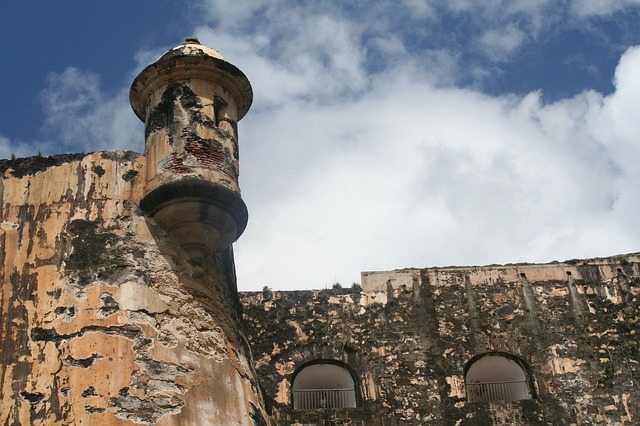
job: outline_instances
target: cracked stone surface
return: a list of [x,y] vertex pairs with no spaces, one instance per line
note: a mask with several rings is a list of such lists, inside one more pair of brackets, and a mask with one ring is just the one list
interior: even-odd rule
[[227,424],[254,425],[265,421],[261,397],[249,359],[249,352],[240,324],[233,260],[230,250],[215,255],[203,265],[191,266],[182,250],[162,230],[139,211],[138,204],[144,190],[145,157],[133,152],[112,152],[41,157],[0,162],[0,225],[0,253],[2,257],[2,280],[0,328],[1,389],[0,425],[113,425],[128,424],[187,425]]
[[[264,390],[265,399],[279,425],[345,424],[356,425],[424,424],[463,425],[574,425],[597,424],[626,425],[637,424],[640,418],[640,351],[637,344],[640,331],[640,253],[597,259],[577,260],[540,265],[522,265],[412,269],[362,273],[362,289],[327,289],[318,291],[256,292],[241,294],[248,337],[253,351],[257,373]],[[511,402],[468,403],[466,399],[465,368],[474,357],[491,351],[516,355],[529,365],[534,399]],[[353,370],[361,398],[357,408],[298,411],[291,409],[292,383],[295,372],[307,363],[318,360],[336,360]]]

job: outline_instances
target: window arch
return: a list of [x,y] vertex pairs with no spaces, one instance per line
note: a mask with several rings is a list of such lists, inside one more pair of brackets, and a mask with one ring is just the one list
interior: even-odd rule
[[534,394],[530,370],[526,362],[517,356],[501,352],[490,352],[476,356],[468,362],[465,368],[465,379],[467,398],[467,402],[514,401],[534,398]]
[[292,405],[295,410],[306,410],[326,408],[353,408],[357,406],[357,392],[355,376],[347,365],[333,360],[316,360],[308,363],[300,367],[294,374],[292,381]]

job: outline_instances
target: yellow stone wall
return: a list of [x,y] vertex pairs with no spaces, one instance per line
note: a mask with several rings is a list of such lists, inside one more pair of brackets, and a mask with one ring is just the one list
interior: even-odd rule
[[2,289],[0,295],[0,352],[2,367],[0,378],[0,424],[45,425],[86,425],[155,424],[160,425],[265,424],[262,401],[250,362],[248,349],[241,330],[232,254],[230,250],[217,254],[206,265],[191,266],[180,247],[137,208],[145,185],[145,156],[130,152],[105,152],[22,159],[1,162],[0,201],[0,245]]

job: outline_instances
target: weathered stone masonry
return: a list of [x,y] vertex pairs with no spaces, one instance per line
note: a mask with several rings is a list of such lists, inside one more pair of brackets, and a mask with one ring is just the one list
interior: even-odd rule
[[261,404],[249,362],[249,352],[238,324],[237,296],[235,292],[232,255],[228,249],[214,257],[205,274],[202,267],[190,264],[185,253],[166,233],[142,214],[137,205],[142,195],[145,157],[131,152],[108,152],[67,157],[42,158],[18,160],[0,164],[3,172],[0,248],[2,255],[2,299],[0,344],[2,405],[0,425],[133,424],[129,421],[146,424],[216,424],[220,418],[238,424],[252,424],[251,412],[259,413]]
[[[264,388],[268,406],[282,425],[297,422],[304,424],[340,424],[341,419],[350,424],[515,424],[532,425],[635,424],[640,417],[638,381],[640,377],[640,355],[638,351],[640,274],[640,254],[542,265],[522,265],[468,268],[436,268],[362,273],[362,291],[332,290],[241,294],[248,332],[260,381]],[[302,412],[291,410],[291,383],[294,372],[310,361],[319,359],[339,360],[357,373],[362,401],[358,409]],[[506,353],[521,357],[530,367],[534,399],[514,402],[467,403],[464,372],[470,360],[484,353]]]

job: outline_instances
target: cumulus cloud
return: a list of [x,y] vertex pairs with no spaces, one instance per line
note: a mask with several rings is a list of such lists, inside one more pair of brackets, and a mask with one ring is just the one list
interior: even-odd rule
[[520,47],[525,39],[525,33],[511,24],[499,30],[489,30],[482,35],[480,39],[480,43],[487,52],[495,59],[501,59],[511,54]]
[[22,157],[36,155],[37,151],[37,147],[35,147],[31,144],[29,144],[22,142],[11,141],[10,139],[0,134],[0,159],[8,159],[15,155],[17,157]]
[[594,16],[609,15],[630,6],[636,6],[640,5],[640,0],[574,0],[572,3],[572,8],[575,13],[582,16]]
[[491,97],[476,91],[433,86],[428,79],[397,68],[372,80],[370,88],[361,96],[331,105],[296,102],[282,104],[281,108],[250,113],[241,126],[243,132],[242,185],[251,215],[249,228],[236,247],[240,284],[255,289],[268,285],[277,288],[321,287],[337,280],[348,284],[359,279],[359,271],[433,265],[536,261],[611,254],[636,250],[639,233],[632,223],[639,205],[637,162],[640,150],[634,138],[639,129],[632,114],[639,109],[636,76],[640,69],[640,50],[631,48],[622,58],[616,74],[616,92],[608,96],[592,91],[546,105],[537,91],[523,97],[511,96]]
[[48,86],[40,93],[40,100],[45,117],[45,126],[43,130],[45,138],[42,149],[45,154],[79,150],[88,152],[112,149],[128,149],[141,150],[143,141],[142,128],[137,118],[131,112],[128,100],[128,90],[122,89],[115,95],[102,92],[100,88],[99,75],[70,67],[61,73],[53,73],[48,76]]
[[594,38],[600,38],[603,32],[597,17],[619,11],[634,11],[639,4],[637,0],[581,2],[577,1],[559,4],[550,0],[487,0],[482,2],[462,0],[406,0],[402,2],[354,2],[344,3],[328,0],[309,3],[293,2],[289,0],[256,0],[232,3],[222,0],[201,0],[200,24],[211,27],[214,34],[239,38],[250,44],[260,45],[263,50],[261,57],[283,60],[294,75],[311,75],[310,70],[330,59],[336,61],[335,67],[343,67],[342,79],[359,79],[362,85],[362,77],[354,74],[361,63],[367,73],[381,71],[395,61],[414,61],[424,66],[430,66],[433,59],[446,51],[454,69],[449,69],[448,80],[471,87],[490,87],[501,71],[494,62],[512,62],[534,44],[544,44],[568,31],[592,33]]

